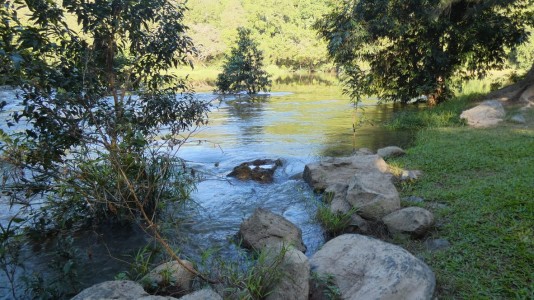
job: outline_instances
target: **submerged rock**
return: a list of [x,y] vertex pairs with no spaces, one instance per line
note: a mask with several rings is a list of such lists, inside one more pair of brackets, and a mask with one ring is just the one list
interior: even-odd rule
[[[432,299],[435,286],[435,277],[431,269],[423,262],[402,248],[373,238],[355,234],[345,234],[333,239],[327,243],[311,258],[310,263],[316,278],[329,278],[339,291],[341,299],[409,299],[413,300]],[[319,289],[314,289],[310,299],[328,299],[325,292]],[[321,284],[314,284],[315,287]]]
[[299,228],[289,221],[281,216],[264,209],[259,208],[255,210],[252,216],[245,220],[241,225],[238,235],[242,238],[243,246],[260,251],[269,246],[276,246],[280,244],[291,245],[302,252],[306,252],[306,247],[303,242],[301,229]]
[[251,162],[246,162],[239,165],[234,168],[232,172],[227,175],[227,176],[236,178],[242,180],[253,180],[262,183],[272,183],[274,174],[277,168],[282,165],[282,161],[279,159],[275,160],[269,159],[259,159]]

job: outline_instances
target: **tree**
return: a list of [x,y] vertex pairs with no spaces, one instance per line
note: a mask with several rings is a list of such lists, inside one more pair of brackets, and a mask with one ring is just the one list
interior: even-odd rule
[[[208,104],[199,101],[186,91],[185,82],[167,72],[172,68],[187,63],[187,55],[192,53],[193,45],[185,33],[187,28],[182,24],[185,6],[169,0],[140,1],[118,0],[100,1],[64,0],[62,5],[46,0],[24,1],[3,1],[0,10],[2,21],[0,25],[0,81],[17,86],[22,90],[22,110],[14,113],[8,125],[28,124],[26,131],[9,135],[3,134],[3,159],[12,163],[21,171],[17,178],[11,178],[5,191],[16,201],[26,203],[29,196],[46,193],[46,203],[42,206],[57,224],[73,226],[79,221],[89,218],[94,220],[127,219],[134,221],[145,213],[151,216],[163,205],[164,200],[182,201],[191,182],[180,168],[180,161],[168,151],[160,151],[167,143],[181,145],[186,139],[181,135],[205,122]],[[76,30],[69,26],[66,14],[73,15],[81,29]],[[164,127],[166,134],[160,133]]]
[[498,0],[475,1],[469,0],[431,0],[427,1],[413,0],[393,0],[385,1],[363,0],[344,0],[315,25],[320,34],[328,43],[328,53],[345,75],[348,91],[356,101],[365,96],[374,95],[386,101],[396,101],[407,102],[414,98],[425,96],[431,106],[447,99],[451,94],[450,88],[453,77],[470,78],[483,75],[488,69],[500,67],[504,62],[507,50],[525,41],[528,35],[526,27],[534,22],[531,0],[502,1]]
[[255,94],[262,90],[267,91],[271,84],[268,74],[263,69],[263,53],[258,49],[257,44],[251,39],[251,30],[240,27],[238,30],[238,38],[236,47],[232,48],[230,55],[226,56],[226,61],[223,67],[223,72],[218,75],[216,85],[220,93],[232,93],[246,90],[248,94]]

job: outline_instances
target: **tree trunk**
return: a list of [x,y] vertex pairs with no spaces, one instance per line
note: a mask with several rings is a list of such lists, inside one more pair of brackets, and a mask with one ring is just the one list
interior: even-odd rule
[[487,95],[487,99],[510,100],[514,101],[519,99],[525,90],[534,85],[534,63],[531,68],[526,75],[525,78],[518,82],[509,86],[500,89],[492,92]]

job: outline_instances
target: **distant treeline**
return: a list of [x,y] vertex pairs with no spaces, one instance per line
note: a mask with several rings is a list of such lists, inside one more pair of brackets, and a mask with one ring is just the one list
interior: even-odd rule
[[326,43],[317,36],[317,32],[312,28],[317,19],[327,12],[330,1],[319,0],[190,0],[186,3],[189,9],[186,13],[186,23],[190,28],[190,32],[198,51],[197,64],[211,65],[219,62],[227,51],[235,42],[237,35],[237,27],[242,26],[252,30],[254,39],[258,42],[260,48],[264,53],[267,64],[296,69],[316,70],[324,66],[327,62]]

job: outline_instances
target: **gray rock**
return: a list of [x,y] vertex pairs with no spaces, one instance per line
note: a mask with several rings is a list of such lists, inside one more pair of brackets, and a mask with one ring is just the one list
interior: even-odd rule
[[317,163],[306,164],[304,172],[303,178],[314,190],[322,192],[326,190],[327,188],[336,184],[344,185],[348,186],[350,181],[356,173],[364,173],[376,171],[381,172],[388,172],[389,168],[387,164],[382,158],[377,155],[355,155],[350,157],[326,158]]
[[[282,264],[279,267],[278,271],[282,272],[282,277],[281,281],[271,288],[271,293],[266,298],[266,300],[277,300],[281,299],[288,300],[307,300],[309,293],[310,265],[307,257],[300,251],[292,247],[288,247],[284,255]],[[270,248],[273,250],[273,254],[279,254],[282,249],[281,246]]]
[[402,156],[406,154],[404,150],[402,148],[395,146],[387,146],[389,147],[382,148],[377,151],[377,155],[383,158],[387,158],[396,157]]
[[[163,287],[174,294],[182,295],[188,293],[191,288],[192,280],[194,279],[195,275],[189,271],[176,261],[169,261],[171,262],[163,263],[155,268],[141,280],[145,289],[149,290],[155,290]],[[192,263],[185,260],[181,261],[188,267],[192,269],[193,267]]]
[[517,114],[511,117],[510,121],[518,124],[525,124],[526,122],[526,120],[524,116],[520,114]]
[[386,216],[382,219],[391,233],[406,233],[415,236],[422,236],[434,225],[434,217],[432,213],[424,208],[416,207],[408,207],[394,212]]
[[76,300],[91,300],[114,299],[150,299],[150,297],[155,297],[150,295],[145,291],[141,285],[132,281],[123,280],[119,281],[108,281],[97,284],[87,288],[71,299]]
[[179,298],[179,300],[222,300],[223,298],[218,294],[216,292],[209,288],[204,288],[206,289],[199,290],[192,293]]
[[370,226],[369,222],[364,219],[360,216],[356,214],[352,214],[349,226],[350,232],[367,233],[371,232],[370,231]]
[[244,246],[250,248],[260,251],[269,245],[273,246],[282,243],[288,244],[293,246],[300,251],[305,252],[306,248],[302,240],[302,234],[301,229],[296,226],[292,223],[281,216],[264,209],[258,208],[252,215],[242,223],[238,234],[242,238]]
[[350,157],[330,158],[323,159],[321,162],[306,165],[304,173],[304,179],[314,190],[327,193],[331,199],[331,208],[332,212],[336,212],[347,213],[353,206],[358,209],[358,213],[365,218],[374,219],[379,219],[383,216],[399,208],[400,208],[400,201],[396,190],[392,182],[387,163],[379,155],[367,155],[357,154]]
[[[435,278],[433,273],[427,265],[400,247],[393,245],[365,236],[354,234],[346,234],[333,239],[324,245],[311,259],[312,272],[316,272],[317,277],[331,276],[333,282],[341,294],[341,298],[354,300],[365,299],[409,299],[413,300],[424,299],[432,299],[435,286]],[[315,290],[310,299],[326,299]]]
[[505,111],[503,105],[497,100],[486,100],[479,105],[475,107],[465,111],[459,117],[467,120],[468,125],[478,128],[481,128],[494,126],[501,122],[505,116]]
[[451,245],[449,241],[445,239],[432,239],[425,241],[425,245],[428,251],[437,251],[444,250],[450,247]]
[[392,182],[392,176],[391,174],[374,171],[375,172],[357,173],[352,179],[348,188],[346,198],[347,202],[357,209],[357,213],[364,218],[372,220],[379,220],[384,216],[400,208],[400,199],[396,188]]

